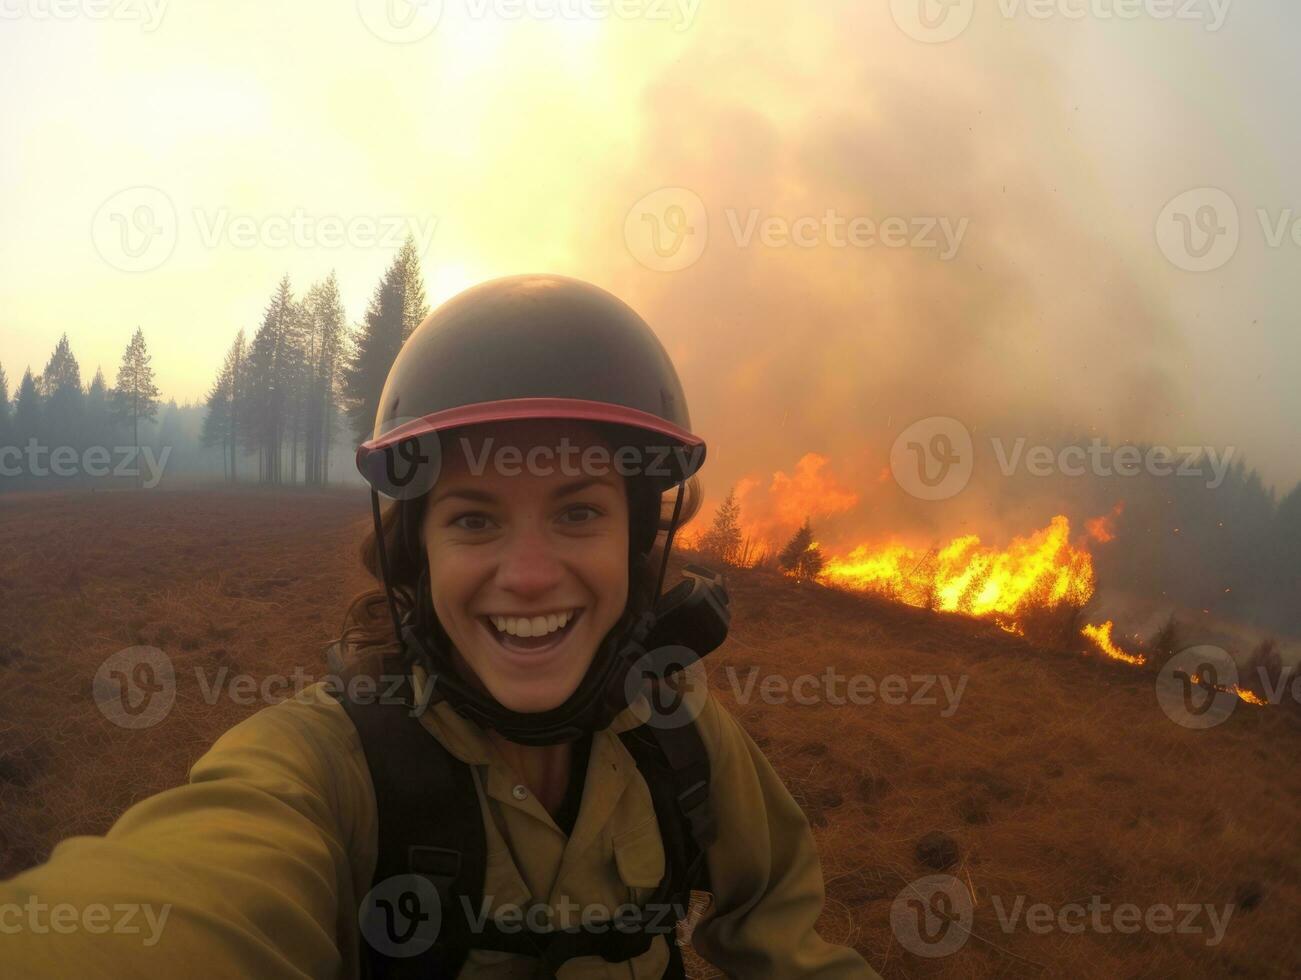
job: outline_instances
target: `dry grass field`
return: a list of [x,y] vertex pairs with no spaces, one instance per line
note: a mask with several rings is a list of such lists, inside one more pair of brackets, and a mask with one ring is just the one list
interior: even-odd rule
[[[1300,725],[1294,708],[1240,706],[1223,724],[1201,732],[1176,725],[1158,708],[1152,673],[1074,651],[1047,651],[985,623],[935,614],[751,570],[732,570],[727,577],[733,608],[732,636],[708,661],[711,686],[762,746],[806,811],[819,847],[828,891],[823,935],[856,946],[885,977],[1293,977],[1301,975]],[[0,878],[42,860],[63,836],[102,833],[131,802],[177,783],[219,733],[262,705],[206,696],[196,676],[324,674],[323,645],[334,636],[347,599],[369,583],[354,554],[369,515],[361,493],[205,491],[0,496]],[[161,723],[137,731],[112,725],[92,700],[92,678],[106,656],[134,644],[160,647],[177,668],[177,704]],[[949,956],[921,957],[891,929],[891,905],[910,882],[940,873],[961,881],[974,906],[970,935]],[[1031,928],[1025,916],[1005,927],[1007,909],[1045,903],[1054,910],[1091,903],[1201,907],[1186,929],[1103,928]],[[904,678],[892,696],[843,698],[856,674],[880,684],[893,674]],[[819,695],[829,669],[840,678],[841,705]],[[1231,909],[1218,942],[1205,910]]]

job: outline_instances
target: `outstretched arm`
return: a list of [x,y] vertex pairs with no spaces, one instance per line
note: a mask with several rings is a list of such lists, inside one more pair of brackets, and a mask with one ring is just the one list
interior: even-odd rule
[[356,929],[337,929],[340,918],[355,916],[357,901],[354,868],[365,862],[365,843],[373,836],[373,794],[360,748],[343,713],[314,687],[295,699],[265,709],[226,732],[192,768],[189,782],[131,806],[103,837],[79,836],[60,842],[47,862],[0,883],[0,973],[11,976],[60,978],[73,976],[332,977],[354,975],[357,950],[339,948],[337,936],[354,943]]

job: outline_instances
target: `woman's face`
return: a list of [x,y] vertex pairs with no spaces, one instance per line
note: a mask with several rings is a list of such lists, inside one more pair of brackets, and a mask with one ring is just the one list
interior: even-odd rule
[[[468,668],[494,698],[511,711],[542,712],[562,704],[577,688],[603,639],[623,613],[628,597],[629,514],[624,479],[609,467],[581,467],[582,449],[594,445],[609,447],[596,430],[575,422],[541,420],[507,422],[461,430],[444,441],[439,477],[428,498],[423,524],[433,608],[456,648],[452,654],[462,672]],[[550,447],[552,453],[535,452],[533,467],[526,464],[532,447]],[[566,461],[565,446],[576,447]]]

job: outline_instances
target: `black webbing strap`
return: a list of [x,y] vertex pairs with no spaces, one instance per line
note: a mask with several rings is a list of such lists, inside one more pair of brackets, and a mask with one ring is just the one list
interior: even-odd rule
[[409,681],[396,693],[381,686],[381,696],[352,697],[352,684],[337,685],[335,694],[358,730],[375,789],[378,821],[378,857],[371,893],[379,895],[386,881],[416,874],[431,881],[439,894],[440,918],[436,942],[412,956],[387,955],[369,940],[384,928],[383,915],[392,915],[392,908],[363,908],[362,972],[373,980],[401,980],[457,976],[471,948],[495,950],[538,958],[535,977],[553,977],[567,959],[593,955],[615,963],[646,953],[657,934],[665,935],[671,958],[663,977],[684,980],[686,975],[674,925],[689,907],[691,888],[709,889],[704,850],[714,838],[708,803],[709,761],[695,724],[674,728],[640,727],[620,734],[650,789],[665,850],[665,874],[647,904],[636,916],[620,916],[600,932],[581,929],[532,932],[525,928],[505,931],[491,918],[472,925],[468,916],[482,917],[487,848],[484,824],[471,767],[452,756],[423,726],[412,711]]
[[[473,910],[481,906],[486,863],[486,836],[471,768],[455,758],[425,730],[409,705],[393,701],[382,684],[377,695],[371,687],[367,697],[352,698],[353,684],[344,684],[334,692],[357,729],[374,786],[378,821],[378,859],[372,885],[378,887],[391,878],[415,874],[428,878],[439,892],[442,922],[439,937],[456,930],[463,896]],[[457,976],[469,947],[440,942],[424,954],[406,957],[385,955],[366,939],[384,927],[380,908],[363,909],[363,913],[376,917],[363,930],[362,951],[363,971],[375,980]]]

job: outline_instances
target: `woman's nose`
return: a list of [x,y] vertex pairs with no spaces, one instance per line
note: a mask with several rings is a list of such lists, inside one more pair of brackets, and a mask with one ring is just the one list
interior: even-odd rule
[[555,587],[562,579],[562,566],[551,543],[544,534],[536,530],[522,529],[513,533],[505,543],[497,573],[497,584],[500,588],[522,595],[540,595]]

